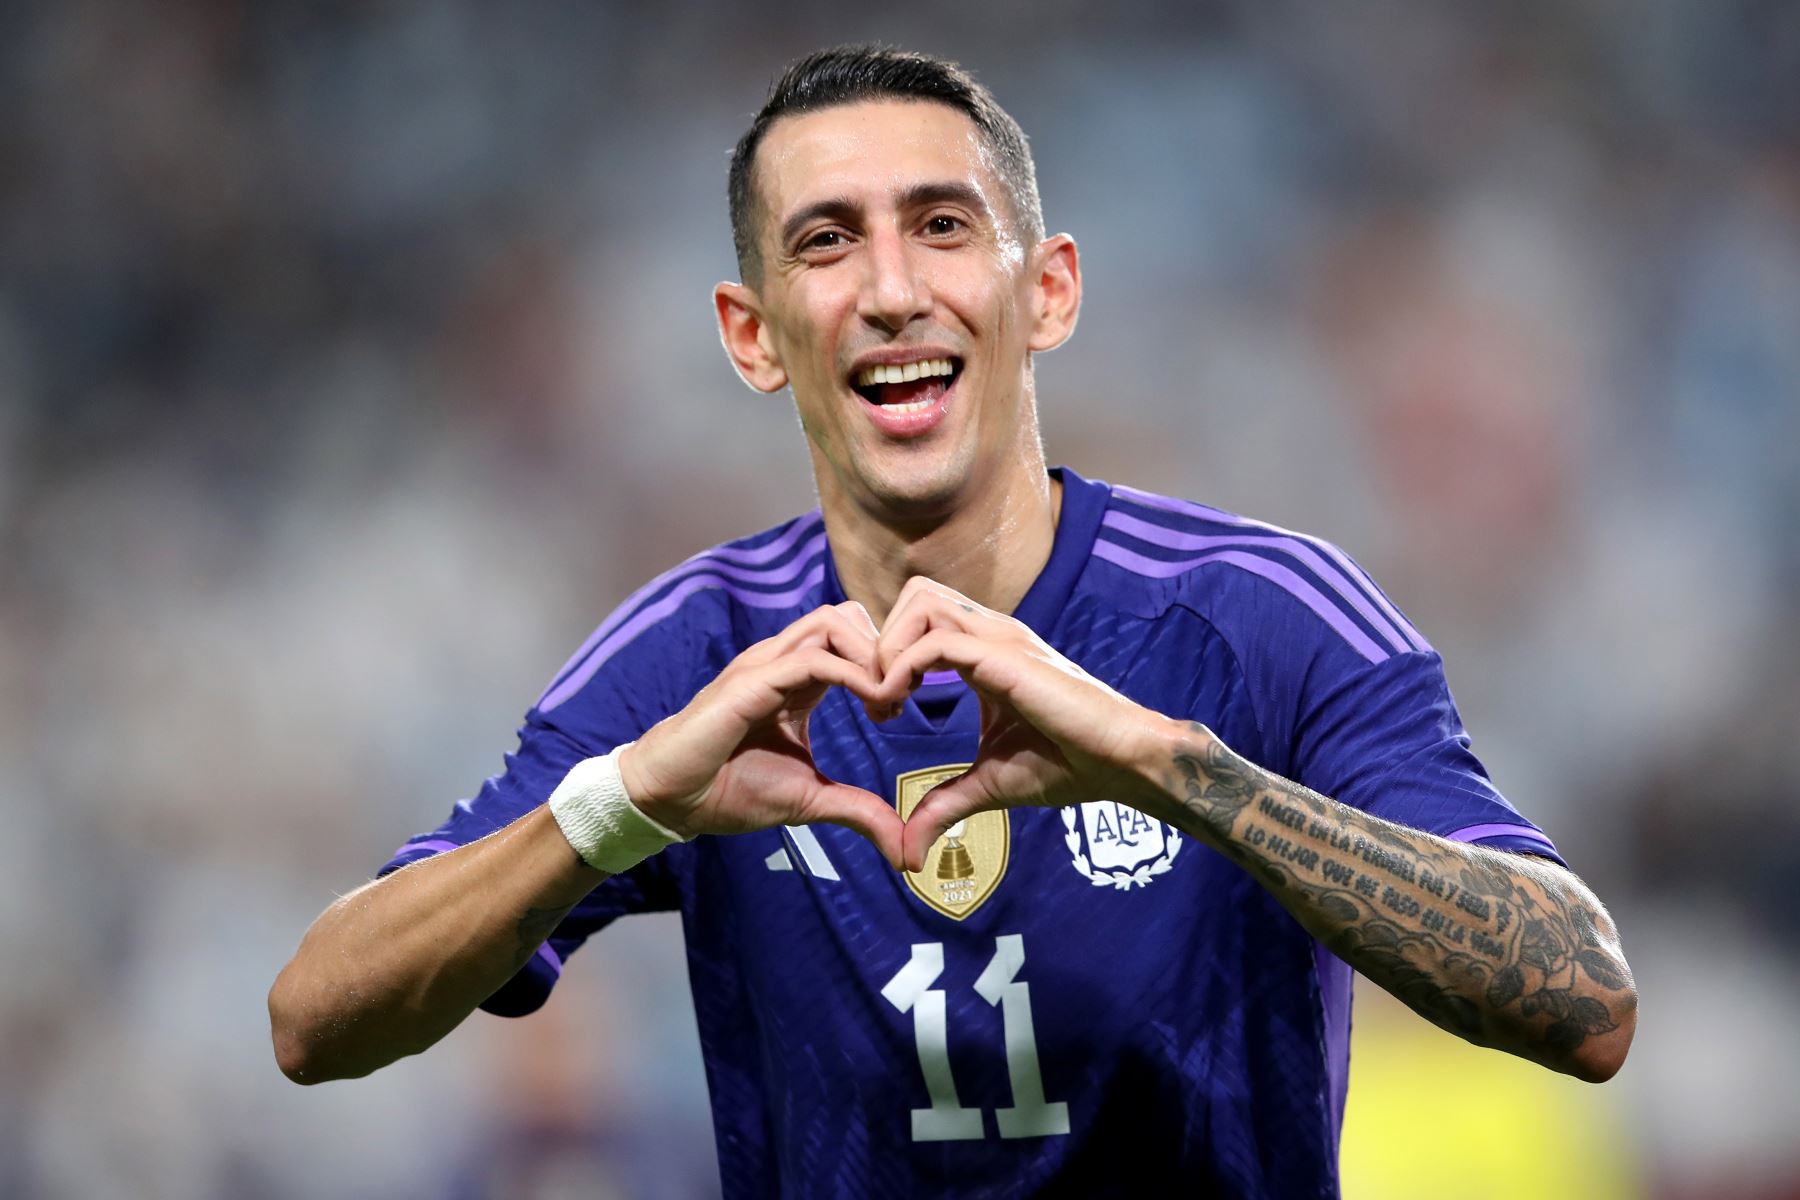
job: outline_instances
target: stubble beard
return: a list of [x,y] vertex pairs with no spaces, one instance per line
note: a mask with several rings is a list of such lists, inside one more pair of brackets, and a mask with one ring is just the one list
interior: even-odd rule
[[[975,448],[967,445],[953,448],[869,447],[852,451],[842,463],[817,462],[823,456],[815,454],[815,473],[822,469],[830,474],[832,487],[855,508],[883,524],[898,528],[934,526],[957,511],[975,471]],[[821,499],[828,503],[833,498],[825,494],[824,477],[820,475]],[[889,462],[872,461],[881,457],[891,457]]]

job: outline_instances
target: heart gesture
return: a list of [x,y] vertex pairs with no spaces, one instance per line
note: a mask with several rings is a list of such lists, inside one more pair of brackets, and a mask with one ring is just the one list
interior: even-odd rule
[[905,585],[878,640],[878,657],[883,681],[876,697],[896,704],[920,685],[926,672],[946,668],[957,671],[981,700],[981,731],[975,761],[964,773],[933,788],[912,812],[904,827],[904,859],[909,870],[922,870],[929,847],[956,822],[983,810],[1031,805],[1060,807],[1102,797],[1149,808],[1162,794],[1151,779],[1135,768],[1141,737],[1158,717],[1085,672],[1013,617],[990,610],[937,582],[917,576]]
[[[822,607],[738,656],[680,712],[655,725],[620,758],[626,792],[644,812],[683,835],[740,833],[790,824],[826,822],[847,826],[871,841],[896,868],[922,869],[927,850],[952,824],[982,810],[1029,805],[1062,806],[1101,796],[1149,809],[1162,797],[1156,783],[1135,766],[1144,734],[1161,718],[1127,699],[1057,652],[1019,621],[984,607],[932,580],[915,576],[903,589],[881,631],[858,602]],[[966,772],[931,789],[905,823],[882,797],[823,776],[812,760],[807,728],[812,711],[831,686],[842,686],[860,700],[873,720],[891,718],[931,670],[956,670],[981,699],[981,736],[975,761]]]

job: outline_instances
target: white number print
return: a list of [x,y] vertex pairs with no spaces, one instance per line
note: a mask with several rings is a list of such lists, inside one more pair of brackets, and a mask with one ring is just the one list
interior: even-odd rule
[[996,937],[996,953],[977,980],[974,989],[991,1005],[1000,1004],[1002,1011],[1007,1061],[1014,1106],[996,1111],[1001,1138],[1021,1138],[1067,1134],[1070,1130],[1067,1103],[1045,1101],[1027,984],[1015,978],[1025,959],[1022,935],[1012,934]]
[[[951,1072],[944,992],[931,987],[942,973],[944,962],[942,943],[913,944],[911,959],[881,991],[899,1012],[912,1012],[916,1045],[931,1107],[911,1110],[913,1141],[973,1140],[983,1138],[983,1109],[962,1107]],[[1022,935],[998,935],[995,954],[977,980],[974,989],[987,1003],[1001,1008],[1013,1106],[995,1112],[1001,1137],[1008,1139],[1068,1134],[1070,1127],[1067,1103],[1045,1100],[1027,984],[1016,977],[1025,960]]]
[[901,1012],[912,1011],[915,1038],[931,1108],[911,1110],[913,1141],[975,1140],[983,1137],[982,1110],[961,1107],[948,1058],[945,994],[931,987],[943,970],[943,947],[941,943],[913,944],[911,959],[882,990],[883,996]]

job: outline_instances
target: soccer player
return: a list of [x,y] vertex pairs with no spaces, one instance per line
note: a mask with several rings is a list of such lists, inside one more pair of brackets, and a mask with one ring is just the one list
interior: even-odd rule
[[953,64],[909,53],[853,47],[817,53],[788,69],[735,151],[728,190],[742,278],[713,295],[726,353],[755,390],[791,389],[810,448],[821,509],[694,557],[644,587],[605,620],[532,706],[505,770],[315,922],[269,996],[278,1062],[298,1082],[362,1075],[433,1044],[477,1008],[517,1016],[544,1004],[568,955],[619,915],[680,910],[727,1195],[1142,1195],[1152,1187],[1238,1197],[1335,1196],[1353,967],[1450,1032],[1596,1082],[1617,1071],[1634,1032],[1636,993],[1611,920],[1544,834],[1502,798],[1472,754],[1433,649],[1356,565],[1331,544],[1210,508],[1046,468],[1037,428],[1034,358],[1071,335],[1083,290],[1075,242],[1045,232],[1025,137],[987,92]]

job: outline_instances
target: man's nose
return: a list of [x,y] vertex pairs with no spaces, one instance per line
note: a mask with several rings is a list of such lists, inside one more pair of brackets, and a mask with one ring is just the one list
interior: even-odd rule
[[928,315],[930,308],[929,288],[919,273],[918,250],[897,232],[885,231],[872,237],[868,245],[866,273],[859,304],[859,315],[872,324],[897,333],[915,319]]

